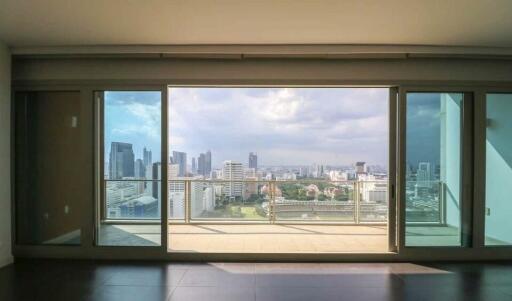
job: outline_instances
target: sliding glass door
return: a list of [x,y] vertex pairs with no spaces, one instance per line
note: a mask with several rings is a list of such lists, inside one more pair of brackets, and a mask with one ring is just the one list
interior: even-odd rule
[[463,208],[461,198],[462,188],[462,161],[463,135],[462,126],[464,93],[417,93],[406,93],[406,118],[405,173],[405,246],[462,246],[462,212]]
[[389,164],[390,148],[394,149],[389,140],[390,94],[388,88],[294,87],[170,87],[168,91],[169,119],[169,204],[169,251],[220,252],[331,252],[388,252]]
[[98,208],[98,244],[113,246],[156,246],[161,244],[161,130],[161,113],[162,107],[160,91],[107,91],[96,93],[100,119],[99,143],[101,147],[99,165],[100,173],[100,192]]
[[486,113],[485,166],[485,245],[492,246],[501,246],[512,245],[512,219],[510,215],[512,211],[512,102],[512,93],[490,93],[486,95]]

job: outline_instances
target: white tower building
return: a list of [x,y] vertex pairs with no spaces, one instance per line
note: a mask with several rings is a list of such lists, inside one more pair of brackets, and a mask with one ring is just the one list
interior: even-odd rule
[[[233,161],[225,161],[224,164],[222,173],[223,175],[223,180],[228,180],[231,182],[226,183],[224,189],[224,194],[229,197],[232,198],[238,197],[242,197],[243,191],[243,182],[241,182],[243,179],[243,168],[242,163],[237,162]],[[241,181],[239,182],[232,182],[234,181]]]

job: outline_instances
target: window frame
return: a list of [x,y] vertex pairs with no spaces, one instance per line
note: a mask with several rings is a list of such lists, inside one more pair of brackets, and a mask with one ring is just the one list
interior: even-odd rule
[[[398,170],[397,174],[398,178],[398,192],[399,238],[398,237],[399,252],[409,252],[408,250],[418,251],[421,253],[426,252],[432,248],[445,250],[454,249],[470,249],[474,246],[473,239],[475,236],[475,228],[479,228],[473,224],[473,217],[474,213],[473,202],[473,175],[474,162],[473,151],[473,135],[474,119],[473,115],[476,92],[474,88],[463,86],[447,86],[443,87],[435,86],[401,86],[399,90],[399,112],[398,121],[400,125],[398,129]],[[461,210],[461,242],[460,246],[406,246],[406,190],[405,186],[406,178],[406,144],[407,124],[406,120],[407,116],[407,93],[461,93],[463,96],[461,118],[461,151],[460,155],[461,165],[460,176],[461,174],[460,188]]]
[[[500,250],[512,252],[512,244],[504,245],[488,245],[485,243],[486,225],[486,209],[487,205],[486,194],[487,166],[486,162],[487,154],[486,142],[487,140],[487,94],[507,94],[512,96],[512,88],[496,87],[486,87],[478,90],[478,97],[475,106],[475,142],[474,146],[475,150],[475,157],[481,158],[481,160],[475,161],[475,195],[478,196],[475,206],[478,210],[475,210],[474,219],[477,222],[481,225],[478,230],[479,239],[478,242],[478,247],[493,250]],[[478,177],[476,175],[484,175]]]
[[[160,196],[160,219],[135,220],[115,219],[108,219],[106,215],[106,197],[104,173],[105,160],[104,129],[105,114],[104,109],[104,92],[160,92],[161,110],[161,137],[160,141],[161,165],[161,178],[158,180],[161,184],[168,180],[168,158],[167,139],[168,105],[167,90],[163,85],[154,86],[150,85],[146,86],[121,86],[108,86],[90,90],[94,105],[94,119],[95,117],[94,139],[95,159],[94,157],[95,170],[94,187],[95,185],[94,212],[94,231],[93,246],[103,248],[143,248],[156,249],[160,250],[163,246],[167,247],[167,223],[161,222],[167,219],[167,202],[168,194],[167,189],[161,189]],[[160,246],[111,246],[99,244],[99,233],[101,224],[161,224]]]
[[[97,191],[91,191],[91,212],[84,212],[84,223],[81,246],[44,246],[20,245],[15,240],[15,219],[12,219],[12,233],[13,253],[15,257],[97,258],[110,259],[128,259],[197,260],[257,260],[332,261],[346,260],[351,261],[372,261],[429,260],[496,260],[511,259],[512,246],[484,246],[485,206],[485,177],[480,176],[485,173],[485,161],[480,159],[485,157],[485,109],[485,93],[512,93],[512,82],[499,82],[481,81],[467,82],[442,80],[438,81],[415,80],[411,81],[385,81],[359,80],[352,81],[340,80],[335,82],[341,87],[397,87],[398,93],[396,126],[397,154],[396,171],[397,241],[396,253],[380,254],[241,254],[183,254],[167,252],[167,223],[162,223],[162,232],[161,247],[99,247],[95,245],[95,205]],[[414,91],[437,92],[457,91],[472,92],[474,96],[473,171],[473,213],[472,246],[467,248],[433,247],[404,247],[404,228],[401,183],[404,174],[402,161],[404,142],[404,91]],[[83,110],[95,106],[94,91],[103,90],[160,90],[162,94],[162,125],[167,125],[167,87],[171,85],[182,85],[204,83],[216,86],[238,86],[234,80],[182,80],[174,78],[151,81],[145,80],[113,80],[105,79],[93,81],[89,80],[52,80],[14,81],[12,86],[11,103],[11,116],[16,92],[80,90]],[[269,80],[269,82],[282,82],[299,83],[285,86],[311,86],[311,82],[298,80]],[[162,202],[162,219],[167,218],[167,202]],[[167,147],[161,150],[162,160],[168,159]],[[11,209],[14,214],[15,194],[11,193]],[[167,139],[162,130],[162,146],[168,146]],[[95,120],[91,126],[93,135],[98,130]],[[11,158],[15,153],[15,145],[11,143]],[[96,168],[93,183],[96,190],[97,172]],[[93,136],[94,148],[97,149],[96,135]],[[317,80],[319,84],[313,86],[321,86],[322,80]],[[11,175],[15,171],[11,164]],[[11,117],[11,126],[15,120]],[[93,162],[97,163],[97,155]],[[12,126],[11,133],[15,130]],[[239,80],[243,83],[248,81]]]

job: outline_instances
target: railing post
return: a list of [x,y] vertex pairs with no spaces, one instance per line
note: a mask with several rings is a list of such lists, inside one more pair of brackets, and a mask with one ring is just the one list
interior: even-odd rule
[[441,224],[446,225],[446,187],[444,183],[445,182],[440,181],[439,183],[440,197],[439,204],[440,222]]
[[184,184],[185,192],[185,222],[186,224],[190,223],[191,213],[191,206],[190,202],[191,200],[190,195],[191,189],[190,180],[186,180]]
[[272,224],[276,223],[275,222],[275,181],[269,181],[269,196],[270,200],[269,205],[269,222]]
[[361,182],[357,181],[355,183],[355,189],[356,195],[354,199],[355,203],[355,223],[358,224],[360,223],[360,183]]

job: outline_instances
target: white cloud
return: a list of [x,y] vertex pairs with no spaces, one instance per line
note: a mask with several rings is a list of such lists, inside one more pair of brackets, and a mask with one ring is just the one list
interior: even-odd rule
[[117,127],[112,130],[114,134],[121,134],[125,135],[138,134],[146,136],[152,139],[160,139],[161,127],[161,107],[160,103],[154,104],[148,104],[137,102],[132,102],[123,106],[123,108],[127,113],[126,118],[134,118],[127,124],[122,124],[122,127]]
[[171,88],[170,97],[170,134],[181,138],[179,145],[170,146],[191,153],[190,157],[211,148],[214,155],[214,160],[233,159],[245,162],[248,151],[259,152],[261,164],[298,164],[302,163],[307,164],[320,160],[327,164],[345,164],[356,158],[370,162],[385,164],[382,153],[387,151],[387,107],[388,89],[272,88],[268,89],[254,88]]

